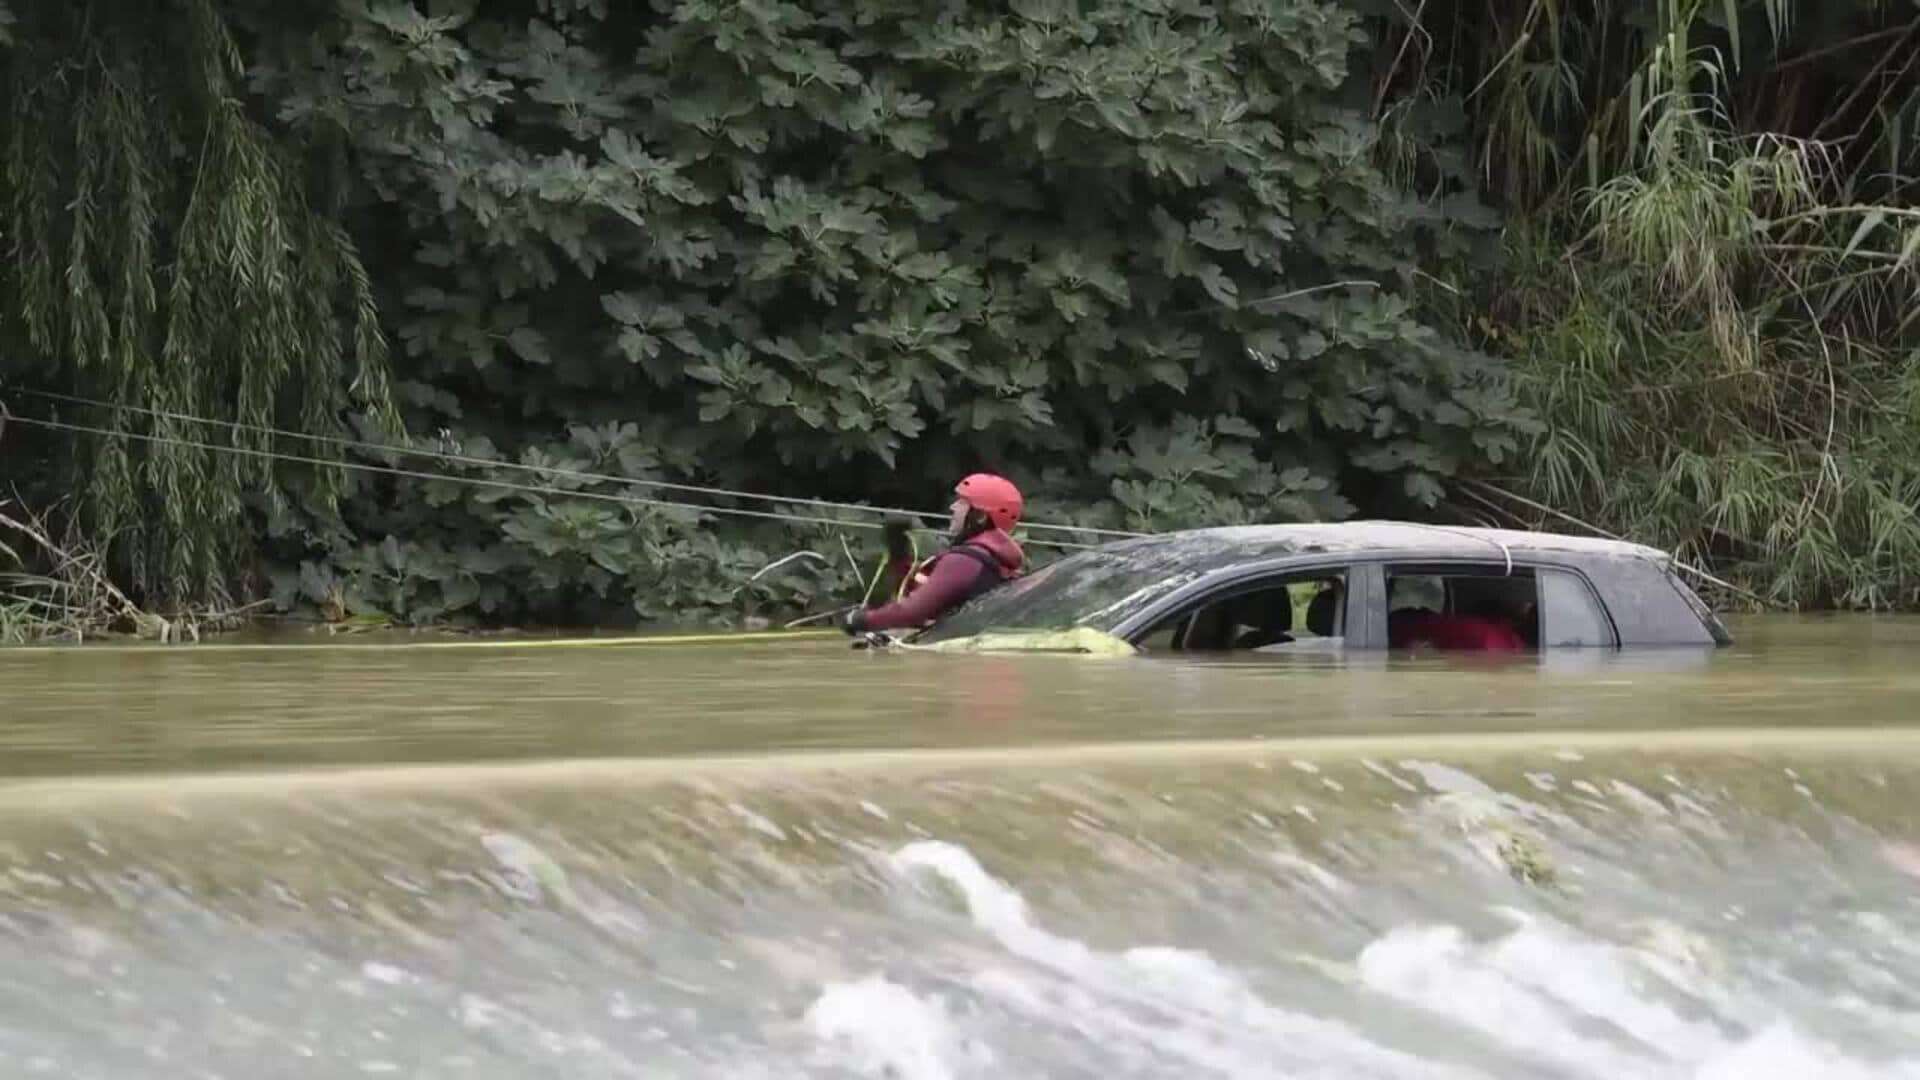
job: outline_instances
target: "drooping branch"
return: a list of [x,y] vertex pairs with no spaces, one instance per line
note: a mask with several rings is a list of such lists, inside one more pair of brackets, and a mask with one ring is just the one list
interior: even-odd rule
[[[361,409],[389,430],[397,423],[388,397],[385,344],[367,275],[346,232],[309,204],[300,150],[256,118],[243,94],[241,49],[214,0],[94,0],[76,5],[36,5],[14,30],[15,46],[0,55],[10,99],[0,140],[0,231],[13,240],[6,267],[0,269],[0,319],[26,374],[46,386],[128,406],[323,433],[338,428],[349,409]],[[83,519],[101,535],[119,537],[112,556],[133,588],[171,602],[224,597],[251,542],[245,510],[250,499],[277,500],[298,487],[325,504],[339,493],[330,470],[292,474],[261,458],[107,437],[73,445],[71,487],[83,495]],[[90,418],[112,428],[167,438],[188,436],[174,420],[118,410]],[[264,450],[271,440],[239,427],[224,437]]]

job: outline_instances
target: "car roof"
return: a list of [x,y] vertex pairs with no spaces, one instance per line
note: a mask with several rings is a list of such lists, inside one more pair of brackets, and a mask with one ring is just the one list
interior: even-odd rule
[[[1550,532],[1371,520],[1356,522],[1215,527],[1163,533],[1117,541],[1081,551],[970,601],[929,630],[930,640],[971,634],[998,627],[1029,628],[1086,625],[1124,636],[1176,606],[1219,589],[1234,589],[1264,576],[1343,564],[1398,563],[1411,567],[1457,562],[1557,566],[1583,573],[1613,616],[1623,644],[1698,643],[1686,627],[1701,622],[1702,605],[1675,579],[1673,591],[1654,587],[1653,577],[1672,578],[1674,557],[1658,548],[1626,541]],[[1032,620],[1042,610],[1060,618],[1059,626]]]
[[1171,532],[1109,545],[1109,549],[1143,553],[1155,547],[1193,547],[1196,554],[1222,555],[1239,548],[1252,558],[1282,557],[1295,553],[1388,551],[1407,556],[1498,558],[1556,555],[1645,559],[1665,564],[1671,556],[1657,548],[1625,541],[1559,533],[1374,520],[1357,522],[1230,526]]

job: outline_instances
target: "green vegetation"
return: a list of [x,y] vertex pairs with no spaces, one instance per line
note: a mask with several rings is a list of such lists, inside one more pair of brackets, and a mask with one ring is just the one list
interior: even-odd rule
[[1567,527],[1562,514],[1675,550],[1774,603],[1798,607],[1920,607],[1920,305],[1920,212],[1912,207],[1920,144],[1920,20],[1908,4],[1641,0],[1575,4],[1536,0],[1525,4],[1423,3],[1421,22],[1394,29],[1407,55],[1393,85],[1417,87],[1400,106],[1471,99],[1472,153],[1492,197],[1509,208],[1513,226],[1465,316],[1488,349],[1513,358],[1521,392],[1547,426],[1498,484],[1539,506],[1466,485],[1462,499],[1541,525]]
[[[4,161],[0,161],[0,231],[11,245],[0,288],[9,382],[40,384],[141,409],[324,431],[355,401],[386,416],[385,345],[370,284],[342,227],[312,208],[299,159],[247,112],[240,52],[215,0],[91,0],[85,3],[24,5],[4,52]],[[222,599],[257,547],[257,512],[281,502],[282,477],[267,458],[193,448],[185,442],[215,442],[264,452],[272,440],[241,430],[210,432],[164,416],[118,413],[99,418],[135,437],[66,441],[35,477],[50,491],[85,491],[80,517],[88,534],[111,540],[118,568],[131,587],[164,603]],[[337,477],[329,470],[303,478],[322,504],[336,495]]]
[[[212,428],[149,413],[60,406],[59,418],[169,438],[521,483],[543,492],[342,471],[195,448],[18,428],[5,434],[9,476],[38,505],[68,491],[130,597],[165,610],[260,594],[334,620],[584,622],[798,614],[857,596],[874,551],[868,532],[631,501],[671,497],[622,478],[937,509],[943,484],[978,466],[1007,471],[1031,493],[1033,518],[1120,529],[1382,515],[1484,516],[1567,528],[1559,513],[1669,547],[1773,601],[1802,606],[1920,606],[1915,326],[1920,218],[1909,205],[1920,119],[1920,23],[1896,4],[1775,0],[1228,0],[1019,0],[1006,4],[546,0],[316,3],[89,0],[0,11],[7,94],[0,228],[15,255],[0,271],[1,387],[50,390],[252,426]],[[462,454],[465,466],[274,437],[261,426],[411,444]],[[830,522],[854,516],[797,502],[788,509]],[[824,557],[754,573],[795,549]]]

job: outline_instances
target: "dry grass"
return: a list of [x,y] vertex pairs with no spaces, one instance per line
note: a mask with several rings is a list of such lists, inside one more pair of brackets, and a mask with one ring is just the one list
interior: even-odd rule
[[14,500],[0,500],[0,645],[66,641],[77,643],[109,637],[132,637],[163,642],[198,641],[204,631],[233,628],[247,609],[221,612],[189,610],[166,615],[145,611],[112,582],[107,570],[104,544],[78,535],[71,527],[57,538],[48,515],[26,510]]

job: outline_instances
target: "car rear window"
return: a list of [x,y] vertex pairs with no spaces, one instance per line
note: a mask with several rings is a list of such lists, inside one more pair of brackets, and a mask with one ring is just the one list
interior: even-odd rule
[[1717,644],[1724,646],[1732,643],[1731,634],[1719,618],[1698,594],[1674,571],[1669,569],[1665,576],[1669,584],[1682,598]]
[[1541,569],[1537,575],[1540,597],[1541,644],[1548,647],[1610,647],[1617,644],[1612,625],[1589,585],[1580,577],[1572,572],[1556,569]]

